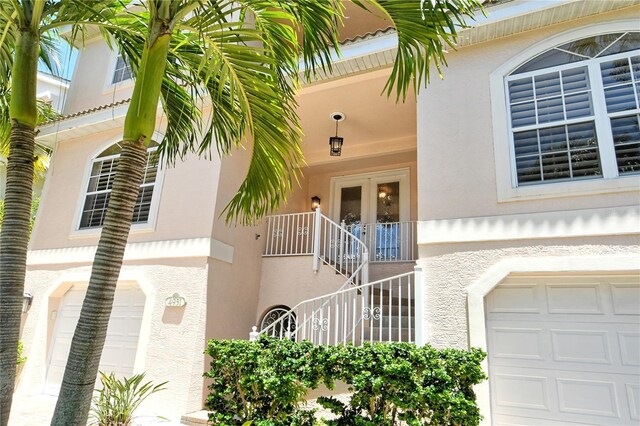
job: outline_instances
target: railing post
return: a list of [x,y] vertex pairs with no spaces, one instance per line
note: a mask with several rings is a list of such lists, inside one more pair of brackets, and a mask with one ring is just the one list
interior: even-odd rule
[[340,229],[341,229],[340,233],[339,242],[338,261],[341,269],[342,269],[345,251],[344,243],[344,239],[346,230],[346,225],[345,221],[342,221],[340,225]]
[[249,334],[249,340],[252,341],[252,342],[257,340],[260,334],[257,330],[257,327],[253,325],[252,330]]
[[313,244],[313,269],[314,273],[318,272],[320,265],[320,249],[321,227],[321,210],[319,205],[315,211],[314,221]]
[[418,346],[424,346],[426,342],[426,334],[424,312],[424,305],[425,299],[422,268],[419,266],[415,266],[414,271],[415,271],[414,278],[414,310],[415,332],[415,344]]
[[364,252],[364,258],[362,272],[362,281],[364,281],[360,284],[368,284],[369,282],[369,256],[368,251],[365,247]]

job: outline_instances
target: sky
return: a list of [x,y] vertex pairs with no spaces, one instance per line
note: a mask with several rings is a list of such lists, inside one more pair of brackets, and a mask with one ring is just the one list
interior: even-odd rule
[[[60,77],[70,80],[73,74],[78,54],[78,50],[72,47],[67,43],[61,40],[60,39],[58,60],[60,71]],[[41,61],[38,66],[38,70],[45,73],[51,74],[51,72]]]

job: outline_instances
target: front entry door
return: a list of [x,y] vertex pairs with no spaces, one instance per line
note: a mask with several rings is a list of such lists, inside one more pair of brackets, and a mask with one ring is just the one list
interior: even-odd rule
[[332,218],[339,223],[344,223],[352,234],[363,240],[369,249],[371,256],[371,260],[390,260],[386,258],[397,256],[397,251],[400,243],[399,238],[400,222],[409,221],[409,169],[340,177],[332,179],[333,198],[332,203]]

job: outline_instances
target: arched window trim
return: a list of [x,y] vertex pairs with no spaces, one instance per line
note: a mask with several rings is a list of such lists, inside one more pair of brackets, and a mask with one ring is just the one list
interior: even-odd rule
[[[560,181],[552,184],[540,184],[525,186],[518,186],[515,168],[515,157],[509,120],[509,112],[507,102],[507,85],[506,80],[510,74],[523,64],[550,49],[571,41],[602,34],[629,31],[637,31],[637,21],[631,20],[595,24],[576,29],[545,39],[515,56],[495,70],[490,77],[490,87],[492,103],[492,118],[494,142],[494,154],[496,174],[497,200],[503,202],[542,198],[565,197],[569,195],[578,195],[635,191],[640,185],[640,176],[635,175],[611,177],[610,169],[602,179]],[[607,60],[622,56],[629,56],[629,51],[625,53],[607,56]],[[564,67],[581,66],[577,63]],[[555,66],[544,71],[553,70]],[[527,75],[523,73],[519,77]]]
[[[99,155],[110,147],[117,144],[123,140],[121,135],[102,144],[89,156],[81,186],[77,204],[75,218],[72,229],[70,233],[70,238],[75,238],[94,237],[99,236],[102,227],[81,228],[81,224],[84,206],[88,191],[88,185],[93,165],[96,160],[104,160],[119,157],[119,153],[102,157]],[[133,223],[131,229],[131,233],[139,233],[154,232],[156,223],[158,210],[161,197],[164,178],[165,167],[159,162],[156,176],[148,218],[146,222]],[[154,132],[152,139],[159,142],[163,139],[164,135],[159,132]]]

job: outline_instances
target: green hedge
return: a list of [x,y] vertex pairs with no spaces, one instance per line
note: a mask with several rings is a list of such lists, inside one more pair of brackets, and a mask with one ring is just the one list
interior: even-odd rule
[[[241,425],[270,426],[327,424],[339,426],[356,425],[394,425],[402,421],[410,425],[477,425],[481,418],[472,387],[486,378],[480,365],[486,354],[477,348],[469,351],[451,349],[437,350],[430,346],[418,347],[409,343],[367,344],[361,347],[349,346],[315,346],[308,342],[294,342],[263,337],[256,342],[240,340],[210,340],[207,352],[212,358],[210,371],[205,375],[212,380],[206,406],[211,411],[210,420],[214,425]],[[308,389],[314,389],[323,384],[332,390],[334,381],[341,381],[347,384],[352,394],[350,404],[346,405],[333,398],[321,397],[318,402],[338,415],[337,419],[314,424],[313,413],[299,409]]]

